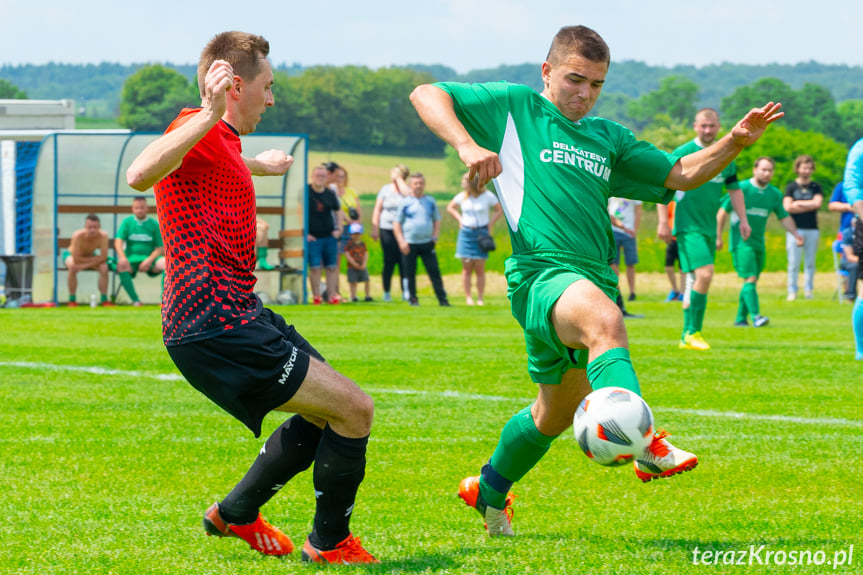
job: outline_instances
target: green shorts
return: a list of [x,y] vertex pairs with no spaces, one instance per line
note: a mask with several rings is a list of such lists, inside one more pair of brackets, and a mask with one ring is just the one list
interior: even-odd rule
[[682,232],[677,234],[676,238],[678,247],[681,270],[687,273],[691,272],[698,268],[715,263],[716,239],[714,236],[710,236],[696,232]]
[[759,277],[765,266],[766,254],[766,250],[753,249],[744,243],[739,245],[731,252],[732,256],[733,265],[739,277],[745,279],[751,277]]
[[[129,263],[131,268],[130,275],[134,278],[137,274],[141,263],[146,260],[146,257],[141,257],[137,258],[129,258]],[[146,273],[150,277],[156,277],[161,276],[162,272],[154,270],[155,263],[159,258],[155,259]],[[117,260],[109,256],[108,261],[109,269],[112,271],[117,271]]]
[[511,256],[506,262],[506,276],[513,315],[524,330],[528,361],[528,371],[533,382],[543,384],[560,384],[563,374],[570,369],[585,369],[587,364],[587,350],[577,350],[564,346],[557,336],[551,321],[551,312],[558,299],[568,287],[577,281],[588,280],[598,287],[614,302],[618,294],[616,276],[608,263],[576,256],[572,254],[543,252]]

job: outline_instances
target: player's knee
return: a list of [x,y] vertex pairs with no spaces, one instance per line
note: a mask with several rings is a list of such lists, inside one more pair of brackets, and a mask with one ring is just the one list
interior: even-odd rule
[[364,436],[369,434],[371,430],[374,412],[374,404],[372,398],[357,387],[350,394],[340,405],[338,419],[342,420],[353,435],[360,436]]

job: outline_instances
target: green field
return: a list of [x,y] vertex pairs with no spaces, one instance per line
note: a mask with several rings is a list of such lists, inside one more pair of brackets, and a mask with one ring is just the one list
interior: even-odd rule
[[[527,378],[522,336],[501,295],[492,296],[485,308],[421,306],[413,309],[402,303],[278,308],[336,367],[359,382],[376,400],[376,418],[368,453],[368,469],[351,526],[383,564],[349,569],[364,573],[606,573],[610,574],[755,573],[861,573],[863,564],[861,455],[863,448],[863,362],[854,362],[849,305],[837,305],[824,290],[812,301],[785,302],[781,288],[762,293],[762,305],[773,320],[767,329],[732,328],[737,291],[718,288],[708,309],[704,332],[715,349],[705,353],[676,350],[682,316],[678,305],[657,303],[663,292],[646,293],[636,308],[647,318],[628,322],[633,359],[658,424],[672,433],[674,443],[701,456],[697,470],[666,480],[641,485],[630,468],[606,469],[586,460],[568,432],[515,490],[515,540],[489,540],[479,517],[455,496],[459,480],[477,472],[493,450],[500,427],[536,393]],[[262,443],[181,380],[161,344],[157,307],[109,309],[0,310],[0,470],[4,482],[0,495],[0,574],[271,574],[324,572],[300,563],[298,551],[284,559],[260,556],[238,540],[205,538],[200,518],[209,504],[223,497],[244,472]],[[300,545],[310,528],[313,503],[310,471],[286,486],[262,511]],[[751,566],[693,565],[693,553],[758,551]],[[761,565],[767,552],[822,561],[823,565]],[[286,417],[272,414],[265,421],[265,437]],[[846,564],[833,568],[844,551]]]

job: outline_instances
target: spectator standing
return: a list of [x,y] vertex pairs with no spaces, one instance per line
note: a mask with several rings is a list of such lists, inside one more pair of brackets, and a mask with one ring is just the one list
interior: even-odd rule
[[361,238],[363,231],[363,227],[361,223],[355,222],[349,225],[350,238],[346,244],[344,250],[347,263],[347,278],[349,283],[351,300],[353,302],[359,301],[357,294],[357,289],[358,283],[363,282],[365,290],[365,296],[364,301],[369,302],[374,301],[370,294],[370,282],[367,268],[368,256],[368,252],[367,247]]
[[787,184],[783,201],[783,207],[791,215],[804,242],[802,247],[798,246],[795,238],[790,233],[786,233],[786,247],[788,259],[787,301],[793,301],[797,298],[799,269],[802,258],[804,262],[804,297],[809,300],[813,297],[816,257],[819,239],[819,232],[816,213],[823,203],[823,194],[821,186],[811,178],[816,168],[814,159],[808,155],[801,155],[794,161],[794,170],[797,175],[795,179]]
[[338,238],[341,234],[342,222],[342,213],[337,195],[334,191],[327,187],[327,169],[323,166],[317,166],[313,169],[312,180],[308,186],[308,222],[309,228],[307,238],[309,273],[314,305],[320,305],[323,301],[320,285],[323,267],[325,271],[326,289],[329,303],[334,304],[340,303],[338,292]]
[[131,299],[133,306],[142,306],[132,281],[140,270],[151,277],[157,277],[165,271],[164,248],[162,238],[157,221],[148,216],[148,206],[146,197],[138,196],[133,199],[131,208],[134,215],[127,216],[120,224],[114,243],[116,258],[116,268],[121,284]]
[[338,268],[341,270],[341,258],[347,244],[351,239],[352,235],[350,231],[351,224],[356,223],[361,223],[362,213],[358,191],[348,186],[349,177],[345,167],[332,162],[327,165],[329,170],[330,164],[334,164],[334,170],[332,176],[332,185],[335,189],[341,205],[343,222],[342,233],[340,237],[338,246],[339,258]]
[[840,213],[839,231],[843,236],[851,236],[853,232],[851,227],[854,214],[853,206],[848,202],[847,195],[845,194],[843,182],[841,180],[834,188],[831,198],[828,204],[829,211]]
[[425,179],[422,173],[416,172],[411,174],[408,183],[413,193],[401,201],[393,226],[393,231],[401,253],[403,257],[402,262],[407,279],[411,306],[419,306],[416,288],[416,279],[417,259],[421,258],[441,307],[450,307],[442,280],[435,246],[439,236],[441,224],[441,215],[434,198],[425,195]]
[[[472,275],[476,273],[477,297],[476,304],[480,306],[484,305],[485,276],[485,265],[489,253],[480,249],[479,236],[490,236],[493,225],[503,214],[502,207],[496,195],[484,187],[479,187],[477,178],[470,179],[466,172],[461,179],[462,191],[453,198],[447,206],[447,212],[457,220],[459,225],[455,257],[462,260],[462,282],[467,305],[471,306],[475,304],[471,293]],[[494,207],[494,214],[490,216],[489,211]]]
[[624,198],[609,197],[608,210],[611,217],[612,228],[615,244],[615,254],[611,266],[619,276],[619,268],[622,250],[626,269],[626,276],[629,293],[628,301],[636,301],[635,280],[635,266],[638,262],[637,239],[637,234],[642,215],[642,202],[638,200],[632,200]]
[[848,302],[854,302],[856,298],[857,282],[859,262],[859,257],[854,250],[854,236],[856,227],[855,222],[860,221],[855,218],[852,221],[851,229],[847,230],[847,233],[841,233],[840,244],[842,251],[840,264],[841,268],[848,273],[845,292],[843,296]]
[[[677,242],[675,237],[671,236],[667,243],[665,254],[665,271],[670,283],[671,289],[665,300],[666,303],[674,301],[683,301],[683,293],[686,284],[685,275],[680,267],[680,261]],[[673,229],[674,223],[674,212],[676,203],[672,200],[667,207],[668,228]],[[677,263],[677,272],[675,269],[675,263]],[[678,270],[680,278],[678,284]]]
[[402,255],[393,232],[393,226],[399,206],[403,198],[411,194],[410,189],[406,183],[409,173],[408,167],[403,164],[399,164],[390,170],[390,182],[382,186],[377,196],[372,216],[372,227],[371,236],[373,240],[380,241],[383,257],[382,281],[383,287],[383,301],[388,302],[392,301],[391,292],[391,282],[395,267],[399,266],[400,281],[402,293],[402,299],[407,302],[410,298],[410,293],[407,286],[407,279],[402,264]]

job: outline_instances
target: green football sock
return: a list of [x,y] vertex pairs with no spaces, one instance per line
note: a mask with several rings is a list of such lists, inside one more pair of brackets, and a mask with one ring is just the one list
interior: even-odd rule
[[690,333],[694,333],[702,331],[704,315],[705,315],[707,303],[707,294],[703,294],[694,290],[691,291],[690,299],[691,329]]
[[137,302],[139,299],[135,289],[132,277],[130,272],[120,272],[119,277],[121,284],[124,289],[128,294],[133,302]]
[[262,246],[257,248],[257,259],[259,267],[264,270],[271,270],[275,268],[266,261],[268,247]]
[[611,348],[587,364],[586,372],[587,376],[593,390],[612,386],[624,388],[640,395],[640,386],[636,375],[634,371],[628,350],[624,348]]
[[68,300],[70,302],[76,302],[76,294],[70,294]]
[[[535,466],[549,449],[556,436],[548,436],[541,433],[536,427],[531,414],[531,406],[528,406],[513,416],[504,426],[499,442],[491,459],[490,464],[495,473],[511,483],[517,482]],[[504,509],[508,489],[505,485],[502,492],[490,486],[484,473],[480,480],[480,493],[484,501],[493,508]]]
[[749,312],[754,316],[759,315],[760,311],[759,300],[756,285],[757,284],[750,282],[745,283],[741,292]]
[[748,314],[748,309],[746,303],[745,297],[744,297],[747,283],[743,285],[739,294],[739,302],[737,314],[735,321],[736,323],[745,322]]
[[103,294],[100,294],[100,302],[102,302],[103,303],[107,301],[107,294]]

